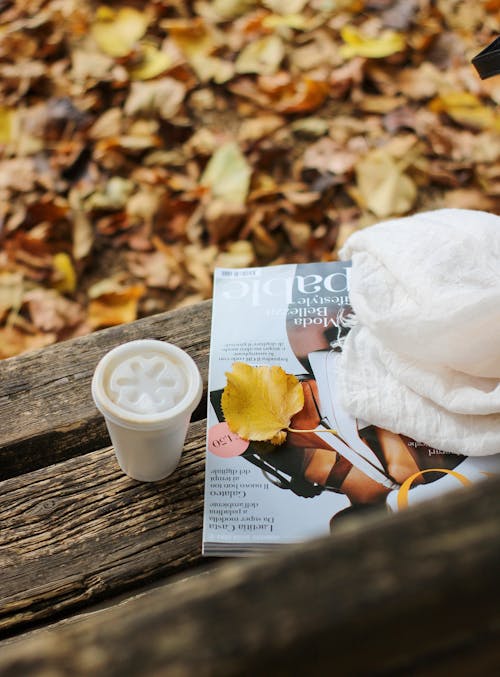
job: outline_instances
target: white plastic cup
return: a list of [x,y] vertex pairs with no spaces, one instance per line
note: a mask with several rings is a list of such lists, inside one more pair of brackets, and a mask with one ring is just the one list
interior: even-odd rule
[[166,477],[174,471],[180,459],[191,415],[200,401],[202,393],[202,381],[200,373],[193,359],[184,351],[175,345],[157,340],[146,339],[128,342],[113,349],[101,359],[95,370],[92,382],[92,394],[95,404],[104,417],[119,465],[126,474],[139,481],[157,481]]

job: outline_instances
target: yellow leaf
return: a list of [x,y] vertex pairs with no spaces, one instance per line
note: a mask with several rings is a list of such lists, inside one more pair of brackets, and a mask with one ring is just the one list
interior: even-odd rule
[[404,36],[391,30],[383,31],[379,37],[375,38],[366,37],[355,28],[351,26],[344,26],[341,30],[341,36],[346,44],[340,48],[340,54],[345,58],[351,58],[357,56],[369,58],[383,58],[403,50],[405,46]]
[[213,198],[218,198],[230,203],[241,205],[245,203],[250,183],[251,169],[245,157],[236,143],[228,142],[217,149],[209,161],[201,178],[201,185],[211,188]]
[[302,11],[306,4],[308,0],[263,0],[263,4],[268,8],[274,12],[285,15],[292,13],[298,13]]
[[135,44],[145,33],[150,20],[146,14],[130,7],[126,7],[115,10],[102,6],[97,11],[95,20],[91,28],[91,33],[98,46],[104,53],[114,57],[123,57],[129,54]]
[[53,255],[53,266],[56,273],[56,279],[53,286],[61,293],[71,293],[75,291],[77,282],[77,276],[70,256],[66,252],[61,252]]
[[145,291],[145,286],[138,284],[115,291],[110,291],[92,299],[89,304],[88,317],[90,325],[95,329],[102,327],[119,325],[119,324],[131,322],[137,319],[138,301]]
[[214,0],[213,5],[214,12],[223,19],[232,19],[242,15],[252,9],[256,4],[256,0]]
[[0,144],[9,143],[13,139],[14,135],[15,121],[16,119],[14,110],[8,108],[0,107]]
[[483,105],[478,97],[471,93],[467,92],[449,92],[449,93],[438,96],[431,101],[429,105],[430,110],[437,113],[444,112],[458,123],[480,129],[491,129],[500,131],[500,116],[494,109]]
[[236,71],[240,73],[257,73],[263,75],[271,75],[275,73],[279,66],[285,54],[284,46],[282,41],[277,35],[269,35],[251,42],[245,47],[239,55],[236,61]]
[[201,56],[209,55],[213,50],[216,44],[215,36],[201,18],[198,17],[194,19],[169,19],[161,22],[161,27],[166,29],[177,46],[184,54],[189,62]]
[[363,206],[367,206],[377,217],[383,218],[392,215],[403,214],[409,211],[415,202],[417,191],[415,184],[411,178],[404,174],[396,160],[385,151],[378,149],[367,154],[356,166],[357,189]]
[[303,30],[307,28],[308,24],[308,20],[305,16],[295,13],[293,14],[288,14],[282,15],[276,14],[272,14],[265,17],[262,22],[262,26],[267,29],[273,30],[283,26],[297,30]]
[[172,58],[166,53],[159,50],[153,45],[149,43],[144,43],[141,47],[141,61],[139,65],[133,68],[130,72],[132,79],[137,80],[148,80],[156,77],[169,68],[172,64]]
[[292,416],[303,408],[304,404],[303,390],[297,378],[293,375],[287,374],[280,366],[263,366],[255,367],[241,362],[233,363],[232,372],[226,373],[227,384],[223,392],[221,404],[225,418],[231,430],[244,439],[261,441],[274,439],[278,443],[283,441],[283,436],[276,437],[283,429],[289,426]]

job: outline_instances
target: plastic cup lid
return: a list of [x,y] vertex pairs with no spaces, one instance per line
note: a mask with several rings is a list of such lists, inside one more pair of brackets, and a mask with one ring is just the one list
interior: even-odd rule
[[122,344],[105,355],[96,367],[92,383],[92,394],[97,407],[106,417],[119,424],[139,429],[155,429],[164,427],[190,415],[201,399],[202,383],[198,368],[190,356],[178,347],[161,341],[145,339]]

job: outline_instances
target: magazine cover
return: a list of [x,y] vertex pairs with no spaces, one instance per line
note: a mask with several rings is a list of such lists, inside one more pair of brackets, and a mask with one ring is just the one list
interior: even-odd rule
[[215,277],[210,355],[203,544],[203,555],[242,555],[324,535],[334,530],[339,521],[355,511],[366,511],[381,504],[392,512],[500,472],[500,455],[473,458],[442,452],[405,437],[353,419],[342,407],[335,385],[339,357],[345,337],[355,320],[349,304],[349,262],[324,262],[243,269],[216,269]]

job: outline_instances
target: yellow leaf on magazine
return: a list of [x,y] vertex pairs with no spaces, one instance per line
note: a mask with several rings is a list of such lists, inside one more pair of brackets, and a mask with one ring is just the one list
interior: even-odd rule
[[201,178],[201,185],[211,188],[213,198],[218,198],[230,203],[241,205],[245,203],[250,183],[251,169],[245,157],[236,143],[228,142],[218,148],[212,156]]
[[351,26],[344,26],[341,30],[341,36],[346,44],[340,48],[341,55],[345,58],[351,58],[357,56],[368,58],[383,58],[403,50],[405,47],[405,41],[402,35],[393,31],[388,30],[383,32],[377,38],[372,38],[365,36],[355,28]]
[[121,8],[116,11],[106,6],[102,6],[97,9],[96,17],[91,29],[92,35],[101,51],[113,57],[123,57],[129,54],[137,41],[145,34],[150,18],[144,13],[130,7]]
[[254,367],[245,363],[239,362],[233,364],[232,371],[226,373],[227,383],[222,396],[221,404],[226,421],[232,431],[244,439],[259,441],[270,440],[279,443],[284,442],[284,436],[280,434],[283,429],[289,426],[292,416],[303,408],[304,404],[303,390],[297,378],[293,375],[287,374],[280,366],[264,366]]

